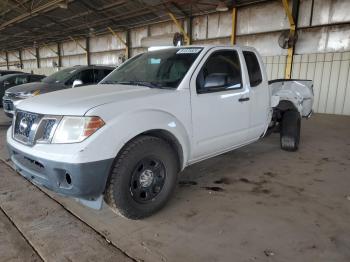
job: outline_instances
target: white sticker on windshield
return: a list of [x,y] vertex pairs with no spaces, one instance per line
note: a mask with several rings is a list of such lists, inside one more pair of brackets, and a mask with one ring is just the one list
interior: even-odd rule
[[182,49],[178,50],[176,54],[195,54],[200,52],[202,50],[199,48],[184,48],[186,49]]

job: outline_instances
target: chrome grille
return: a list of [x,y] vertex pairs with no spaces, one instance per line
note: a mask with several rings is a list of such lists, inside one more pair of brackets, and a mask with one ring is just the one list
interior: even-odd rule
[[32,144],[34,141],[34,136],[36,129],[37,125],[41,118],[39,114],[30,113],[28,112],[18,111],[16,114],[14,124],[14,138],[19,141],[28,144]]
[[63,116],[44,115],[22,111],[17,110],[15,114],[14,122],[13,127],[13,138],[18,141],[27,145],[33,145],[36,143],[50,143],[52,139],[54,133],[59,123]]

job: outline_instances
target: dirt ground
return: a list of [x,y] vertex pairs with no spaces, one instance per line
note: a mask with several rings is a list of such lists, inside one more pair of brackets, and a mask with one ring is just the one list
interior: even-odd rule
[[2,210],[0,210],[0,252],[2,261],[42,261],[39,257],[31,247],[22,236],[21,234],[11,222]]
[[[49,235],[39,233],[50,229],[50,239],[56,237],[64,242],[59,250],[58,256],[70,250],[67,246],[73,245],[77,238],[64,237],[61,231],[51,230],[58,223],[65,224],[66,218],[72,223],[78,223],[91,234],[89,240],[101,243],[102,236],[112,244],[104,246],[105,252],[122,252],[126,258],[144,261],[316,261],[350,261],[350,117],[323,115],[315,115],[309,120],[304,120],[302,124],[302,133],[300,151],[293,153],[281,151],[279,146],[278,134],[273,134],[259,142],[240,149],[191,166],[181,173],[178,187],[170,203],[159,213],[149,218],[139,221],[127,220],[116,215],[105,206],[101,211],[91,210],[80,205],[73,200],[50,193],[51,198],[34,187],[26,194],[27,206],[34,206],[45,198],[45,206],[50,214],[53,207],[59,206],[63,212],[60,218],[32,228],[25,227],[20,238],[17,231],[13,232],[20,246],[26,238],[30,239],[34,250],[40,250],[41,259],[46,260],[54,245],[35,246],[46,242]],[[0,206],[16,226],[30,222],[32,208],[14,208],[25,200],[16,193],[8,192],[6,197],[0,197]],[[5,160],[8,158],[5,149],[5,130],[6,122],[3,118],[3,125],[0,124],[0,157]],[[13,190],[28,182],[9,170],[7,176],[11,177],[13,182]],[[29,248],[29,253],[19,253],[19,258],[32,255]],[[0,175],[5,172],[6,167],[0,164]],[[3,184],[4,177],[0,176],[0,184]],[[3,251],[3,245],[0,245],[0,255]],[[83,246],[79,252],[86,252]],[[77,256],[72,259],[77,262]]]

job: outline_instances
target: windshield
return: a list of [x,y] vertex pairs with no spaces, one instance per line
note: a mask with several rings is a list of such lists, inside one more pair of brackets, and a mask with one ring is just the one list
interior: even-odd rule
[[104,79],[100,84],[126,84],[146,86],[152,88],[169,88],[173,89],[177,88],[185,75],[202,50],[202,48],[195,48],[174,48],[148,52],[137,56],[131,59],[115,70]]
[[67,68],[59,71],[50,75],[51,76],[46,77],[41,80],[43,82],[52,84],[53,83],[64,83],[71,78],[73,74],[77,72],[78,68],[70,67],[72,68]]

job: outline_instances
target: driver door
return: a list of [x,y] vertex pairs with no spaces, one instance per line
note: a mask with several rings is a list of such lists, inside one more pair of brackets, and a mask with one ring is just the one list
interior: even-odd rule
[[191,93],[192,115],[194,142],[192,156],[193,161],[199,160],[231,149],[239,146],[247,142],[247,132],[250,122],[250,92],[248,87],[243,84],[242,69],[243,68],[239,54],[235,49],[215,50],[205,56],[200,65],[195,72],[191,80]]

